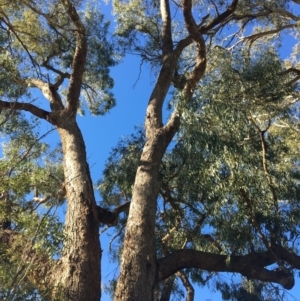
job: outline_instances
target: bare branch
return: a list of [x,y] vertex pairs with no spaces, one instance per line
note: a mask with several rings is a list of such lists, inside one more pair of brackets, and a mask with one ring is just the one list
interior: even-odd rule
[[281,15],[282,16],[288,17],[289,19],[293,19],[294,21],[298,21],[299,19],[299,18],[290,12],[282,8],[275,8],[269,7],[271,8],[264,6],[264,8],[272,12],[272,13],[276,13]]
[[201,33],[200,34],[195,21],[192,15],[192,0],[183,0],[183,12],[186,28],[188,32],[196,47],[197,53],[196,65],[191,73],[190,77],[185,85],[184,90],[185,98],[189,101],[193,94],[194,90],[200,79],[203,75],[205,71],[206,67],[206,47],[204,39]]
[[282,75],[285,74],[292,73],[296,74],[300,76],[300,70],[296,68],[294,68],[292,67],[287,69],[281,73]]
[[263,11],[253,14],[244,14],[242,15],[232,14],[232,19],[235,20],[241,20],[246,19],[251,20],[255,19],[259,17],[269,16],[271,13],[271,11],[269,10],[267,11]]
[[65,78],[71,79],[70,78],[70,74],[66,72],[63,72],[57,69],[50,65],[49,64],[47,59],[45,62],[43,62],[42,66],[58,74],[59,76],[57,80],[52,86],[56,88],[54,89],[58,89],[62,84]]
[[[227,18],[232,14],[233,14],[236,9],[238,2],[238,0],[234,0],[227,10],[219,15],[209,23],[203,26],[202,27],[202,22],[198,25],[197,26],[198,29],[201,34],[206,34],[212,29],[216,26],[222,23],[222,27],[226,24],[231,20]],[[193,42],[191,36],[189,36],[179,41],[176,48],[176,51],[181,52],[182,52],[182,50]]]

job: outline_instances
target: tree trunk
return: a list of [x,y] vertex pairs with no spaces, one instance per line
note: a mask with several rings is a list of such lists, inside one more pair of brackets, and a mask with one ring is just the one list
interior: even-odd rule
[[58,293],[61,286],[64,300],[80,301],[78,300],[100,301],[100,256],[101,258],[98,224],[96,213],[96,206],[92,184],[88,165],[86,161],[86,154],[84,141],[82,135],[74,118],[64,119],[58,130],[61,138],[64,157],[64,167],[66,196],[68,203],[68,208],[66,216],[65,231],[66,238],[62,257],[58,265],[59,277],[56,281],[58,287]]
[[137,171],[126,229],[120,275],[118,281],[114,300],[119,301],[124,300],[129,301],[152,301],[153,297],[153,289],[156,282],[156,258],[155,253],[156,249],[154,232],[156,209],[156,203],[160,187],[159,176],[159,166],[167,145],[166,134],[162,128],[153,132],[147,139],[141,157],[140,165]]

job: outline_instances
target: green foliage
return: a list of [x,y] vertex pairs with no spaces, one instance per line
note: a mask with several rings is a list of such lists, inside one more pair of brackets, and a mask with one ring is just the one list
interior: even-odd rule
[[3,300],[41,300],[40,294],[32,283],[32,271],[39,268],[54,256],[60,256],[63,239],[63,226],[56,213],[57,207],[63,203],[58,199],[56,193],[63,179],[61,164],[61,154],[59,149],[51,150],[48,145],[40,141],[41,137],[38,137],[38,121],[33,119],[28,120],[21,114],[12,114],[11,118],[2,126],[3,139],[2,144],[2,157],[0,161],[0,175],[1,179],[0,192],[0,242],[0,295]]
[[[14,1],[7,5],[6,1],[0,4],[1,9],[0,18],[0,62],[1,74],[0,95],[8,97],[18,97],[27,92],[33,91],[29,80],[37,77],[47,82],[55,84],[61,76],[68,79],[72,70],[71,64],[74,56],[76,35],[72,23],[60,1],[54,1],[46,4],[42,1]],[[115,101],[110,90],[113,86],[113,80],[109,74],[109,67],[116,65],[115,53],[112,46],[107,39],[109,24],[100,12],[99,7],[91,1],[83,10],[82,1],[77,1],[73,3],[80,13],[87,32],[88,54],[88,59],[85,69],[82,87],[81,106],[82,111],[87,107],[93,115],[103,114],[115,105]],[[66,94],[66,80],[59,90],[62,95]]]

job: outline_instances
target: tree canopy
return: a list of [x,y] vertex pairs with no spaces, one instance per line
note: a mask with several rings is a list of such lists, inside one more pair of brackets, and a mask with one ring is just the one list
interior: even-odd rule
[[[0,297],[5,300],[99,300],[101,293],[101,250],[99,238],[108,227],[115,227],[114,237],[110,246],[113,258],[121,272],[108,289],[113,300],[168,301],[174,296],[189,301],[194,300],[195,285],[208,286],[221,292],[223,300],[290,300],[286,291],[294,286],[300,269],[299,240],[300,213],[299,122],[299,1],[191,0],[171,1],[113,0],[113,17],[102,14],[98,1],[57,0],[46,4],[38,0],[0,1],[0,119],[2,139],[2,157],[0,161]],[[137,127],[135,133],[120,140],[107,159],[102,179],[91,179],[83,137],[75,117],[88,110],[95,115],[103,115],[115,106],[114,83],[109,70],[129,54],[135,54],[137,59],[151,69],[157,77],[151,95],[145,95],[147,106],[144,126]],[[48,145],[46,137],[51,131],[58,131],[60,145]],[[221,271],[237,275],[232,284],[222,278]],[[101,199],[96,201],[95,191],[100,193]],[[45,123],[52,126],[44,133]],[[113,30],[109,20],[116,25]]]

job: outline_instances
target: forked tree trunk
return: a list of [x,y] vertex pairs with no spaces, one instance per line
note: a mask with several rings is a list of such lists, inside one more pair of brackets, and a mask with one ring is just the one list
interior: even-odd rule
[[63,300],[81,301],[85,300],[94,301],[100,301],[100,261],[101,255],[99,237],[99,227],[95,207],[96,205],[88,165],[86,161],[86,153],[84,141],[81,133],[75,120],[73,118],[68,120],[63,120],[62,127],[57,127],[60,134],[64,156],[64,168],[67,205],[68,206],[65,225],[65,234],[66,236],[63,254],[58,267],[59,275],[53,275],[56,279],[56,284],[62,288]]

